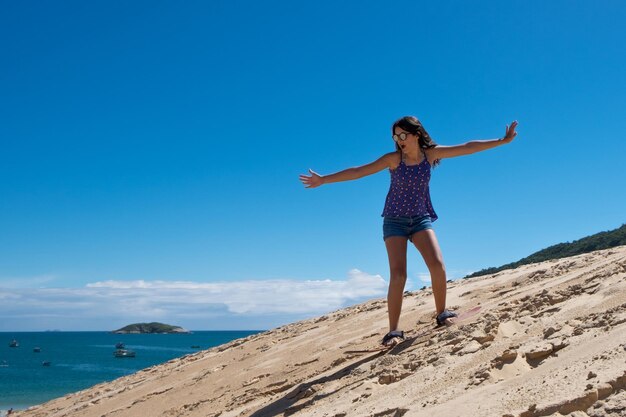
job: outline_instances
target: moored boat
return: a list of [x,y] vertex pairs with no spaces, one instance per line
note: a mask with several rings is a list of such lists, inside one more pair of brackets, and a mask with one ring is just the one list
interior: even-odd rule
[[125,349],[118,349],[114,352],[114,356],[118,358],[133,358],[137,355],[136,354],[134,351]]

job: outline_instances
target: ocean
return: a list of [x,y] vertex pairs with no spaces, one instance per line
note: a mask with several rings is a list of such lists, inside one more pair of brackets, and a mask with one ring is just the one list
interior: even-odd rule
[[[102,382],[110,381],[148,367],[257,333],[260,331],[195,331],[190,334],[129,334],[121,335],[108,332],[0,332],[0,417],[10,408],[17,410],[24,409],[76,391],[81,390]],[[125,348],[137,352],[134,358],[114,358],[115,345],[120,342],[125,343]],[[19,347],[8,347],[14,339],[19,343]],[[42,351],[34,352],[34,347],[39,347]],[[49,366],[43,366],[43,362],[49,362]]]

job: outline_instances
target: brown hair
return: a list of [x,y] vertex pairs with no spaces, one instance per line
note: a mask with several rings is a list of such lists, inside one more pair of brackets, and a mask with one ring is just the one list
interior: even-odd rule
[[[398,127],[405,131],[415,135],[418,137],[418,142],[420,149],[424,150],[436,147],[438,145],[433,140],[417,118],[413,116],[404,116],[394,122],[391,129],[394,136],[395,132],[395,128]],[[401,153],[401,149],[397,143],[395,143],[396,151]],[[440,160],[438,159],[433,162],[433,167],[439,164]]]

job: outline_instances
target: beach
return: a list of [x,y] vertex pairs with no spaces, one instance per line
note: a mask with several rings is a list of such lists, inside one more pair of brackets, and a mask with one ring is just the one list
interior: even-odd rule
[[449,417],[626,416],[626,246],[566,258],[533,264],[493,274],[449,283],[448,306],[463,312],[480,306],[480,313],[457,325],[433,331],[433,300],[430,288],[405,294],[401,326],[407,334],[407,342],[387,352],[358,352],[376,348],[387,327],[386,301],[377,299],[314,318],[245,337],[70,394],[15,414],[23,417],[180,416],[240,417],[299,416],[339,417],[356,416],[445,416]]

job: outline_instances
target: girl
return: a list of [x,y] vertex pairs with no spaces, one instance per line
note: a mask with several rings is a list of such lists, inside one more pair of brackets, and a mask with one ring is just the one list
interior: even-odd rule
[[517,120],[507,126],[504,138],[489,140],[476,140],[453,146],[442,146],[435,143],[430,137],[418,119],[412,116],[405,116],[395,122],[392,127],[392,138],[395,142],[396,151],[385,154],[375,161],[365,165],[347,169],[328,175],[321,175],[309,169],[310,175],[300,175],[300,179],[306,188],[314,188],[324,184],[358,179],[388,168],[391,175],[391,183],[383,211],[383,237],[388,255],[390,271],[390,279],[387,299],[388,307],[389,331],[382,340],[382,345],[392,347],[404,338],[404,332],[398,329],[404,289],[407,276],[406,258],[408,241],[412,242],[423,258],[430,272],[436,310],[436,322],[438,326],[451,324],[457,314],[446,309],[446,297],[447,283],[444,262],[432,224],[438,217],[430,201],[429,184],[432,168],[439,164],[442,159],[471,154],[509,143],[516,137]]

